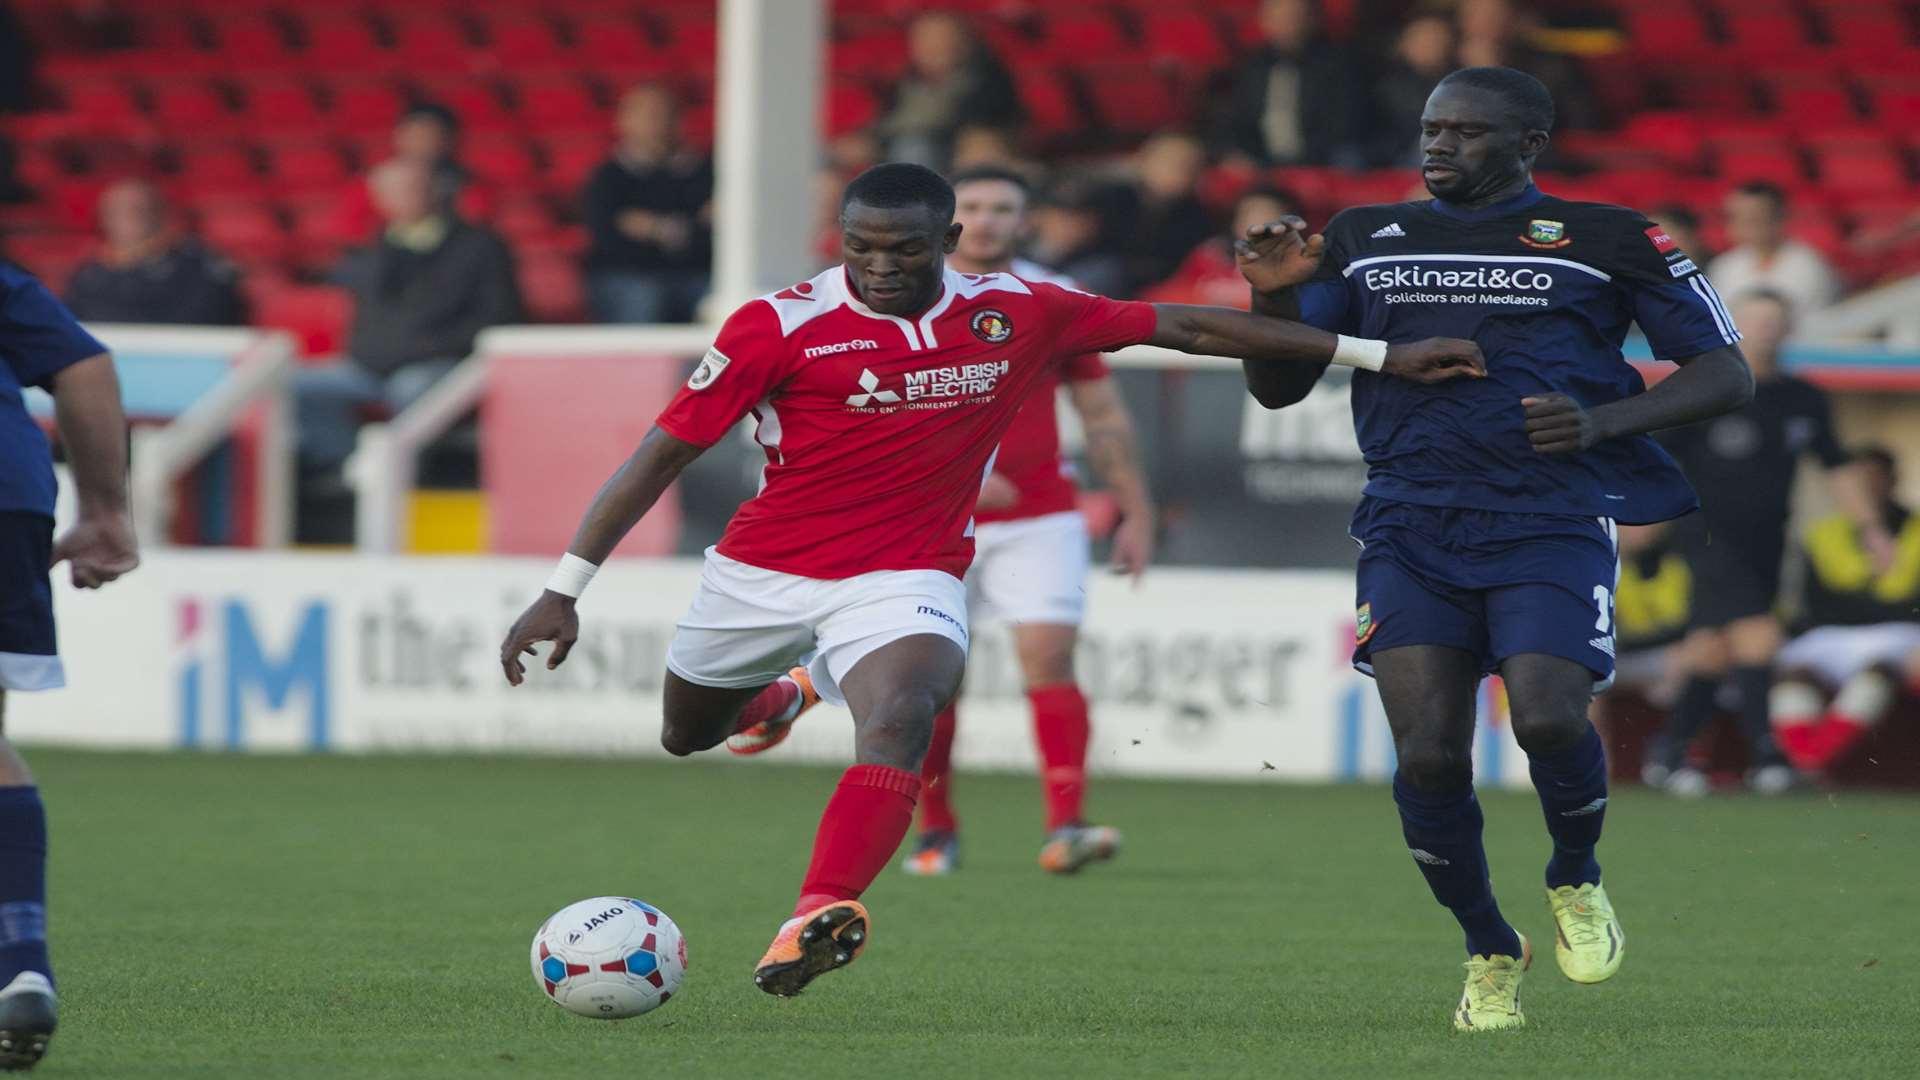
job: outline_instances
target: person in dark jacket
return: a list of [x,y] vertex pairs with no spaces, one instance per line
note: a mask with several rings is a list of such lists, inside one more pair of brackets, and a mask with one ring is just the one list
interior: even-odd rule
[[946,168],[954,134],[965,126],[1012,128],[1024,119],[1024,111],[1009,73],[962,17],[952,12],[931,12],[917,17],[908,29],[909,70],[896,89],[890,109],[877,126],[890,159],[916,162],[935,168]]
[[168,208],[159,192],[144,180],[125,180],[108,187],[99,200],[99,217],[103,241],[99,252],[76,269],[67,286],[65,301],[77,317],[85,321],[201,325],[238,325],[247,319],[237,269],[228,261],[170,226]]
[[1362,129],[1363,97],[1353,73],[1357,69],[1350,52],[1319,35],[1314,0],[1264,0],[1258,19],[1264,44],[1236,68],[1230,102],[1214,140],[1219,155],[1260,165],[1356,165],[1362,155],[1356,142]]
[[436,195],[431,168],[417,160],[393,159],[373,169],[368,182],[385,227],[371,247],[348,256],[337,277],[353,293],[355,309],[348,340],[349,357],[336,364],[303,369],[296,374],[294,388],[300,428],[300,463],[311,471],[337,468],[351,451],[360,414],[368,405],[403,410],[470,353],[482,328],[519,320],[521,308],[511,256],[504,242],[490,230],[459,219]]
[[1372,82],[1370,115],[1374,136],[1370,149],[1371,163],[1380,167],[1417,167],[1421,159],[1418,143],[1420,120],[1428,97],[1440,80],[1454,68],[1455,30],[1452,21],[1437,12],[1414,16],[1400,31],[1385,70]]
[[617,142],[612,154],[589,178],[582,197],[584,215],[591,239],[586,261],[590,305],[596,321],[612,323],[690,322],[709,285],[712,252],[711,207],[714,180],[711,159],[689,151],[678,142],[675,101],[666,87],[641,84],[622,97],[616,119]]

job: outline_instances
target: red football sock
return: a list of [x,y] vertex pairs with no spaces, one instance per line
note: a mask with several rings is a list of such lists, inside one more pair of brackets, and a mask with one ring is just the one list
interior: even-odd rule
[[802,694],[798,684],[790,677],[782,676],[746,704],[735,727],[735,733],[743,732],[763,721],[784,716],[796,703]]
[[891,859],[911,825],[921,780],[911,772],[884,765],[856,765],[846,770],[825,809],[815,839],[812,857],[794,913],[796,917],[835,900],[858,898]]
[[922,785],[919,806],[919,825],[923,832],[956,832],[958,824],[951,803],[951,754],[957,716],[955,707],[951,705],[936,717],[931,743],[924,759],[920,775]]
[[1812,754],[1815,768],[1829,767],[1845,756],[1873,726],[1855,718],[1831,712],[1816,729]]
[[1085,783],[1085,761],[1090,732],[1088,705],[1077,685],[1070,683],[1031,689],[1028,694],[1033,710],[1035,734],[1040,756],[1049,831],[1081,820]]
[[1776,743],[1792,765],[1803,770],[1816,768],[1817,746],[1820,740],[1823,722],[1816,722],[1786,725],[1776,725],[1774,731]]

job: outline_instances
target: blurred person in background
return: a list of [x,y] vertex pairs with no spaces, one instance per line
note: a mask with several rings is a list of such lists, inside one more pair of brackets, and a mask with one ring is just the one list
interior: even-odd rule
[[1701,237],[1699,217],[1691,209],[1675,204],[1668,204],[1656,208],[1649,212],[1649,219],[1658,226],[1683,250],[1692,254],[1697,258],[1706,258],[1709,251]]
[[1257,15],[1263,43],[1234,70],[1231,95],[1214,138],[1216,152],[1227,159],[1259,165],[1355,165],[1363,155],[1358,148],[1365,102],[1351,54],[1342,46],[1327,40],[1320,32],[1318,6],[1311,0],[1264,0]]
[[1371,82],[1370,119],[1378,135],[1370,149],[1371,164],[1381,167],[1416,167],[1420,161],[1418,138],[1412,134],[1420,131],[1420,119],[1427,98],[1440,79],[1452,70],[1456,39],[1453,21],[1436,11],[1414,16],[1401,29],[1386,69]]
[[1024,111],[1009,73],[962,17],[954,12],[931,12],[917,16],[908,29],[908,71],[896,88],[890,108],[877,127],[889,159],[914,162],[938,168],[947,164],[954,134],[968,125],[1011,127],[1023,121]]
[[493,231],[464,221],[439,199],[433,173],[425,162],[395,158],[373,169],[367,182],[386,225],[376,246],[349,256],[336,276],[355,298],[346,360],[331,365],[304,368],[295,375],[294,390],[299,425],[301,466],[311,472],[335,471],[352,451],[357,425],[368,406],[401,410],[419,397],[471,352],[477,335],[485,327],[518,321],[521,311],[512,258],[504,242]]
[[616,115],[617,142],[612,154],[589,178],[582,197],[584,215],[591,239],[586,261],[591,310],[595,320],[612,323],[690,322],[710,283],[712,252],[711,212],[714,181],[711,159],[686,148],[678,139],[677,106],[669,89],[658,85],[640,85],[626,92]]
[[1126,267],[1120,258],[1102,245],[1106,219],[1098,192],[1085,180],[1071,179],[1057,183],[1035,206],[1030,218],[1033,232],[1026,254],[1033,263],[1080,283],[1083,288],[1098,295],[1118,295],[1127,285]]
[[1455,15],[1459,39],[1457,55],[1460,66],[1505,66],[1525,71],[1547,85],[1556,102],[1557,124],[1561,130],[1591,128],[1597,125],[1598,111],[1587,83],[1575,62],[1567,56],[1539,49],[1529,39],[1535,27],[1533,16],[1511,0],[1462,0]]
[[99,251],[76,269],[68,283],[66,301],[76,316],[85,321],[203,325],[239,325],[247,319],[236,266],[172,226],[170,210],[159,190],[146,180],[128,179],[109,186],[100,197],[98,212],[102,241]]
[[1197,192],[1208,160],[1201,140],[1183,133],[1163,132],[1148,138],[1135,156],[1133,185],[1118,189],[1108,217],[1109,245],[1125,261],[1126,295],[1131,296],[1171,275],[1194,249],[1214,234],[1216,226]]
[[1744,183],[1727,195],[1723,206],[1730,248],[1710,262],[1709,272],[1727,297],[1736,299],[1749,292],[1764,290],[1786,300],[1795,318],[1827,306],[1838,299],[1842,290],[1840,281],[1824,257],[1813,248],[1788,236],[1789,205],[1784,190],[1768,182]]
[[1257,188],[1241,196],[1236,203],[1232,225],[1226,233],[1211,238],[1194,249],[1169,278],[1144,293],[1141,298],[1152,302],[1205,304],[1246,309],[1250,303],[1250,289],[1240,271],[1234,248],[1234,241],[1245,236],[1252,227],[1296,214],[1298,202],[1293,197],[1274,188]]
[[1880,528],[1894,538],[1895,558],[1879,569],[1860,525],[1846,514],[1834,514],[1815,522],[1806,534],[1802,554],[1804,573],[1803,632],[1782,647],[1776,663],[1781,672],[1771,695],[1772,718],[1781,748],[1796,768],[1820,772],[1840,760],[1862,737],[1881,723],[1920,670],[1920,520],[1896,498],[1898,479],[1896,458],[1885,447],[1871,446],[1856,451],[1854,458],[1863,471]]
[[1796,472],[1802,458],[1810,454],[1828,470],[1829,493],[1859,527],[1873,566],[1884,569],[1893,562],[1893,543],[1863,467],[1853,464],[1835,436],[1827,396],[1811,384],[1780,371],[1780,350],[1791,329],[1791,308],[1785,297],[1763,292],[1749,294],[1731,308],[1757,385],[1752,403],[1736,411],[1671,433],[1662,440],[1703,498],[1698,522],[1687,533],[1684,552],[1693,580],[1690,628],[1682,647],[1688,674],[1666,726],[1650,748],[1644,780],[1677,795],[1700,796],[1709,790],[1707,777],[1687,764],[1687,752],[1712,715],[1724,682],[1738,699],[1737,714],[1750,759],[1747,781],[1758,792],[1774,794],[1794,786],[1796,774],[1774,741],[1769,713],[1772,667],[1784,635],[1775,610],[1782,573]]
[[1674,646],[1686,635],[1692,591],[1692,574],[1678,546],[1688,526],[1682,521],[1640,525],[1619,525],[1619,579],[1614,591],[1615,674],[1613,683],[1593,700],[1589,715],[1610,746],[1620,742],[1612,724],[1617,704],[1624,698],[1636,698],[1658,709],[1671,709],[1686,673],[1676,659]]
[[1037,171],[1037,166],[1024,160],[1020,152],[1017,138],[1010,129],[981,125],[969,125],[959,130],[952,139],[951,171],[960,172],[983,167],[1003,167],[1026,173]]
[[[454,209],[473,220],[484,220],[494,205],[494,194],[458,159],[460,124],[457,115],[446,105],[430,101],[419,101],[407,108],[396,122],[391,135],[392,159],[422,163],[430,170],[434,203],[450,210]],[[382,217],[368,184],[363,180],[350,185],[342,212],[344,225],[354,236],[368,236],[383,227]]]

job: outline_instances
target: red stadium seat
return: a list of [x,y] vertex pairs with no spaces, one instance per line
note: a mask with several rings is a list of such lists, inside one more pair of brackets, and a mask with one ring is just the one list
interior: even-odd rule
[[258,299],[254,305],[253,322],[256,326],[287,330],[294,334],[300,345],[303,357],[325,358],[337,355],[345,343],[347,330],[353,314],[353,297],[347,289],[329,286],[292,286],[271,293]]
[[547,165],[541,176],[549,193],[559,196],[577,197],[591,174],[609,155],[608,140],[603,136],[575,135],[547,141],[542,148]]
[[1716,161],[1716,171],[1720,176],[1736,182],[1765,181],[1788,187],[1804,183],[1805,174],[1799,157],[1785,146],[1771,148],[1753,147],[1730,149],[1719,154]]
[[1126,133],[1148,133],[1159,129],[1183,125],[1189,118],[1186,103],[1177,99],[1167,81],[1137,67],[1085,72],[1085,84],[1097,114],[1110,130]]
[[405,107],[405,100],[393,86],[383,81],[354,80],[335,84],[330,90],[326,119],[336,130],[349,134],[363,134],[386,131],[392,127]]
[[288,202],[287,207],[292,226],[291,231],[299,249],[298,260],[305,265],[323,270],[334,265],[343,250],[366,242],[368,238],[355,219],[355,210],[340,192],[346,188],[343,183],[330,192],[319,192]]
[[689,17],[670,20],[663,25],[666,52],[674,61],[676,71],[693,72],[710,72],[715,68],[717,59],[717,28],[710,13],[701,12]]
[[515,89],[518,105],[516,112],[522,123],[532,130],[550,133],[561,131],[601,131],[606,127],[606,115],[587,86],[577,79],[547,79],[519,84]]
[[257,14],[239,13],[225,15],[213,21],[210,31],[214,49],[221,64],[229,71],[267,71],[284,70],[293,60],[288,42],[279,25],[272,18]]
[[486,54],[496,65],[513,70],[546,69],[561,67],[568,62],[567,52],[553,23],[540,16],[531,5],[527,11],[518,13],[497,12],[482,19],[488,43]]
[[244,264],[276,263],[286,259],[292,250],[289,237],[272,211],[264,204],[234,203],[206,207],[201,210],[201,233],[210,247]]
[[1791,122],[1809,126],[1850,125],[1858,122],[1859,118],[1852,95],[1846,86],[1835,80],[1820,77],[1776,80],[1769,88],[1777,112]]
[[478,176],[506,188],[523,187],[535,179],[538,169],[537,164],[526,144],[517,135],[481,135],[464,141],[461,152],[462,162]]
[[865,84],[844,80],[836,80],[824,95],[822,103],[824,128],[829,138],[867,127],[879,116],[880,102]]
[[1912,48],[1912,27],[1898,9],[1890,5],[1883,8],[1867,8],[1831,3],[1818,9],[1828,38],[1839,48],[1846,51],[1881,53]]
[[175,138],[230,131],[234,128],[237,117],[223,93],[212,84],[197,80],[166,82],[151,88],[152,115],[163,131]]
[[[306,47],[300,52],[300,62],[308,69],[331,72],[360,72],[376,70],[387,65],[387,57],[368,23],[354,14],[316,14],[307,18],[299,30]],[[293,17],[300,18],[296,10],[288,13]]]
[[1899,155],[1888,150],[1835,151],[1821,154],[1818,161],[1821,180],[1825,187],[1841,195],[1896,193],[1910,190],[1913,180],[1905,163]]
[[240,108],[249,129],[263,135],[279,132],[311,130],[320,124],[320,113],[311,89],[303,83],[279,79],[249,81],[239,87]]
[[1625,131],[1633,142],[1660,155],[1676,166],[1688,170],[1697,167],[1701,155],[1703,124],[1693,113],[1681,111],[1649,111],[1637,115],[1628,122]]
[[1126,60],[1138,51],[1114,19],[1105,13],[1074,13],[1049,19],[1042,24],[1040,36],[1030,53],[1039,62],[1071,67],[1114,63]]
[[1790,9],[1772,10],[1747,10],[1725,13],[1722,18],[1733,48],[1740,53],[1751,56],[1766,56],[1788,54],[1804,48],[1812,38],[1811,30],[1797,12]]
[[463,72],[472,69],[477,50],[458,23],[450,17],[414,13],[393,27],[395,59],[405,71],[421,73]]
[[1716,48],[1710,37],[1706,23],[1692,9],[1676,4],[1663,4],[1656,8],[1635,10],[1626,16],[1625,22],[1636,56],[1681,63],[1698,54],[1713,52]]
[[1044,68],[1020,68],[1015,71],[1016,84],[1020,98],[1028,114],[1028,129],[1038,138],[1057,137],[1080,131],[1084,122],[1080,106],[1072,89],[1058,71]]
[[147,120],[145,111],[128,86],[115,78],[71,83],[63,88],[66,110],[95,130],[106,131],[127,131],[145,125]]
[[554,254],[527,254],[518,261],[517,276],[525,310],[533,320],[543,322],[575,322],[585,320],[587,312],[586,292],[578,261],[568,256]]
[[291,191],[306,191],[336,189],[348,182],[350,172],[345,157],[338,146],[329,140],[302,140],[267,144],[264,148],[269,171],[277,185]]
[[1740,68],[1721,68],[1689,65],[1664,70],[1664,77],[1673,108],[1693,114],[1714,113],[1734,115],[1752,113],[1756,108],[1753,84],[1748,72]]
[[498,89],[489,81],[474,76],[424,81],[417,85],[424,98],[448,106],[458,118],[463,130],[472,132],[503,133],[520,131],[523,126],[505,107]]
[[868,32],[836,39],[829,46],[829,70],[833,75],[889,80],[896,80],[905,73],[908,60],[906,34],[902,30],[888,29]]
[[1159,9],[1144,14],[1142,36],[1147,57],[1155,63],[1205,70],[1223,67],[1230,61],[1230,54],[1221,36],[1219,25],[1207,12]]
[[673,65],[672,61],[638,23],[629,18],[617,16],[602,16],[576,24],[576,45],[570,54],[576,63],[588,70],[603,75],[614,82],[623,84],[670,71]]

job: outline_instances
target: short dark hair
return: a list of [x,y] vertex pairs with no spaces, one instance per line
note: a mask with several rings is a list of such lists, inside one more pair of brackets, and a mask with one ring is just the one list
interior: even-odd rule
[[974,182],[1003,182],[1011,184],[1020,189],[1024,196],[1032,196],[1032,184],[1026,176],[1014,169],[998,165],[984,164],[957,171],[948,177],[949,184],[955,189],[964,184]]
[[461,129],[457,115],[448,107],[435,101],[418,101],[409,106],[401,116],[398,123],[404,123],[417,120],[431,120],[450,132],[456,133]]
[[1740,184],[1734,189],[1737,194],[1756,196],[1767,198],[1779,209],[1784,209],[1787,203],[1787,197],[1783,188],[1769,181],[1759,180],[1751,180]]
[[922,165],[903,162],[887,162],[872,166],[854,178],[845,188],[841,201],[842,213],[852,203],[883,209],[927,207],[944,223],[951,223],[957,203],[952,185],[936,172]]
[[1500,96],[1513,111],[1516,118],[1526,130],[1552,131],[1555,120],[1555,106],[1550,91],[1540,80],[1525,72],[1510,67],[1476,67],[1456,70],[1442,79],[1440,86],[1457,85],[1487,91]]
[[1898,473],[1898,462],[1896,457],[1885,445],[1873,443],[1854,448],[1850,455],[1853,460],[1878,464],[1890,473]]

